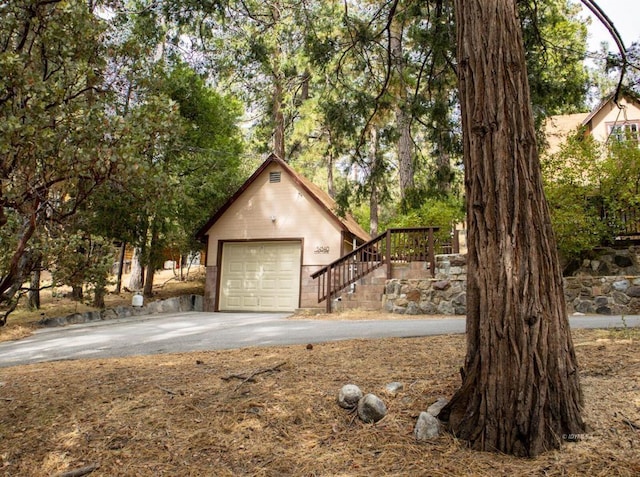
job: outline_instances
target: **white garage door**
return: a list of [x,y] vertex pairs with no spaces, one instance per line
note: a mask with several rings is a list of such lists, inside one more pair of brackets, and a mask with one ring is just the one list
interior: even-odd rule
[[299,300],[301,248],[300,242],[275,242],[223,243],[220,289],[220,311],[292,311],[298,308]]

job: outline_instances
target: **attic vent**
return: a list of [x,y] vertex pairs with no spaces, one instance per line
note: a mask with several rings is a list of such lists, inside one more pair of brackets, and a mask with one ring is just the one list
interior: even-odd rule
[[281,180],[281,172],[279,171],[275,172],[271,172],[270,171],[269,178],[270,183],[279,183]]

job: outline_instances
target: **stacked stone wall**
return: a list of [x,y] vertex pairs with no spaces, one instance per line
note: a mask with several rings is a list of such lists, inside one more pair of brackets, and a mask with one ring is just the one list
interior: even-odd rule
[[[631,275],[596,276],[589,274],[599,270],[616,271],[622,273],[638,270],[639,247],[630,247],[629,250],[618,251],[583,262],[583,267],[573,276],[563,278],[568,313],[597,314],[640,314],[640,275]],[[438,255],[436,259],[436,273],[434,278],[394,278],[387,281],[382,300],[382,307],[385,311],[403,314],[427,314],[464,315],[466,311],[466,257],[462,255]]]

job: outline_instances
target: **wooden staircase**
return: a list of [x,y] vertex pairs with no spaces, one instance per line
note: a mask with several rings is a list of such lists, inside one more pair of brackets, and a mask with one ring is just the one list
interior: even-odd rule
[[392,278],[392,263],[405,263],[417,261],[428,262],[433,277],[435,270],[435,253],[457,253],[458,247],[454,236],[454,243],[437,243],[434,234],[440,227],[417,227],[415,228],[396,228],[390,229],[311,275],[314,280],[318,279],[318,304],[326,299],[326,311],[330,312],[333,297],[357,281],[381,267],[386,266],[387,278]]

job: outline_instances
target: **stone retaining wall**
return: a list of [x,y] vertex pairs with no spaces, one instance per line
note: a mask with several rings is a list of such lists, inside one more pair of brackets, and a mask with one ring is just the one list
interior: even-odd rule
[[184,296],[155,301],[141,307],[123,306],[101,310],[79,313],[74,313],[63,317],[45,318],[39,322],[40,325],[49,327],[108,320],[161,313],[181,312],[192,311],[203,311],[203,297],[199,295],[182,295]]
[[466,311],[466,280],[410,279],[392,279],[387,281],[383,298],[383,309],[387,312],[412,315],[423,314],[464,315]]
[[[429,314],[462,315],[466,314],[466,257],[462,255],[438,255],[436,259],[436,278],[404,279],[391,279],[387,281],[382,299],[383,309],[388,312],[404,314]],[[564,278],[564,286],[568,313],[609,314],[640,314],[640,276],[588,276],[582,275]]]
[[640,277],[604,276],[606,277],[572,277],[564,279],[567,308],[570,313],[577,312],[591,314],[640,314]]

